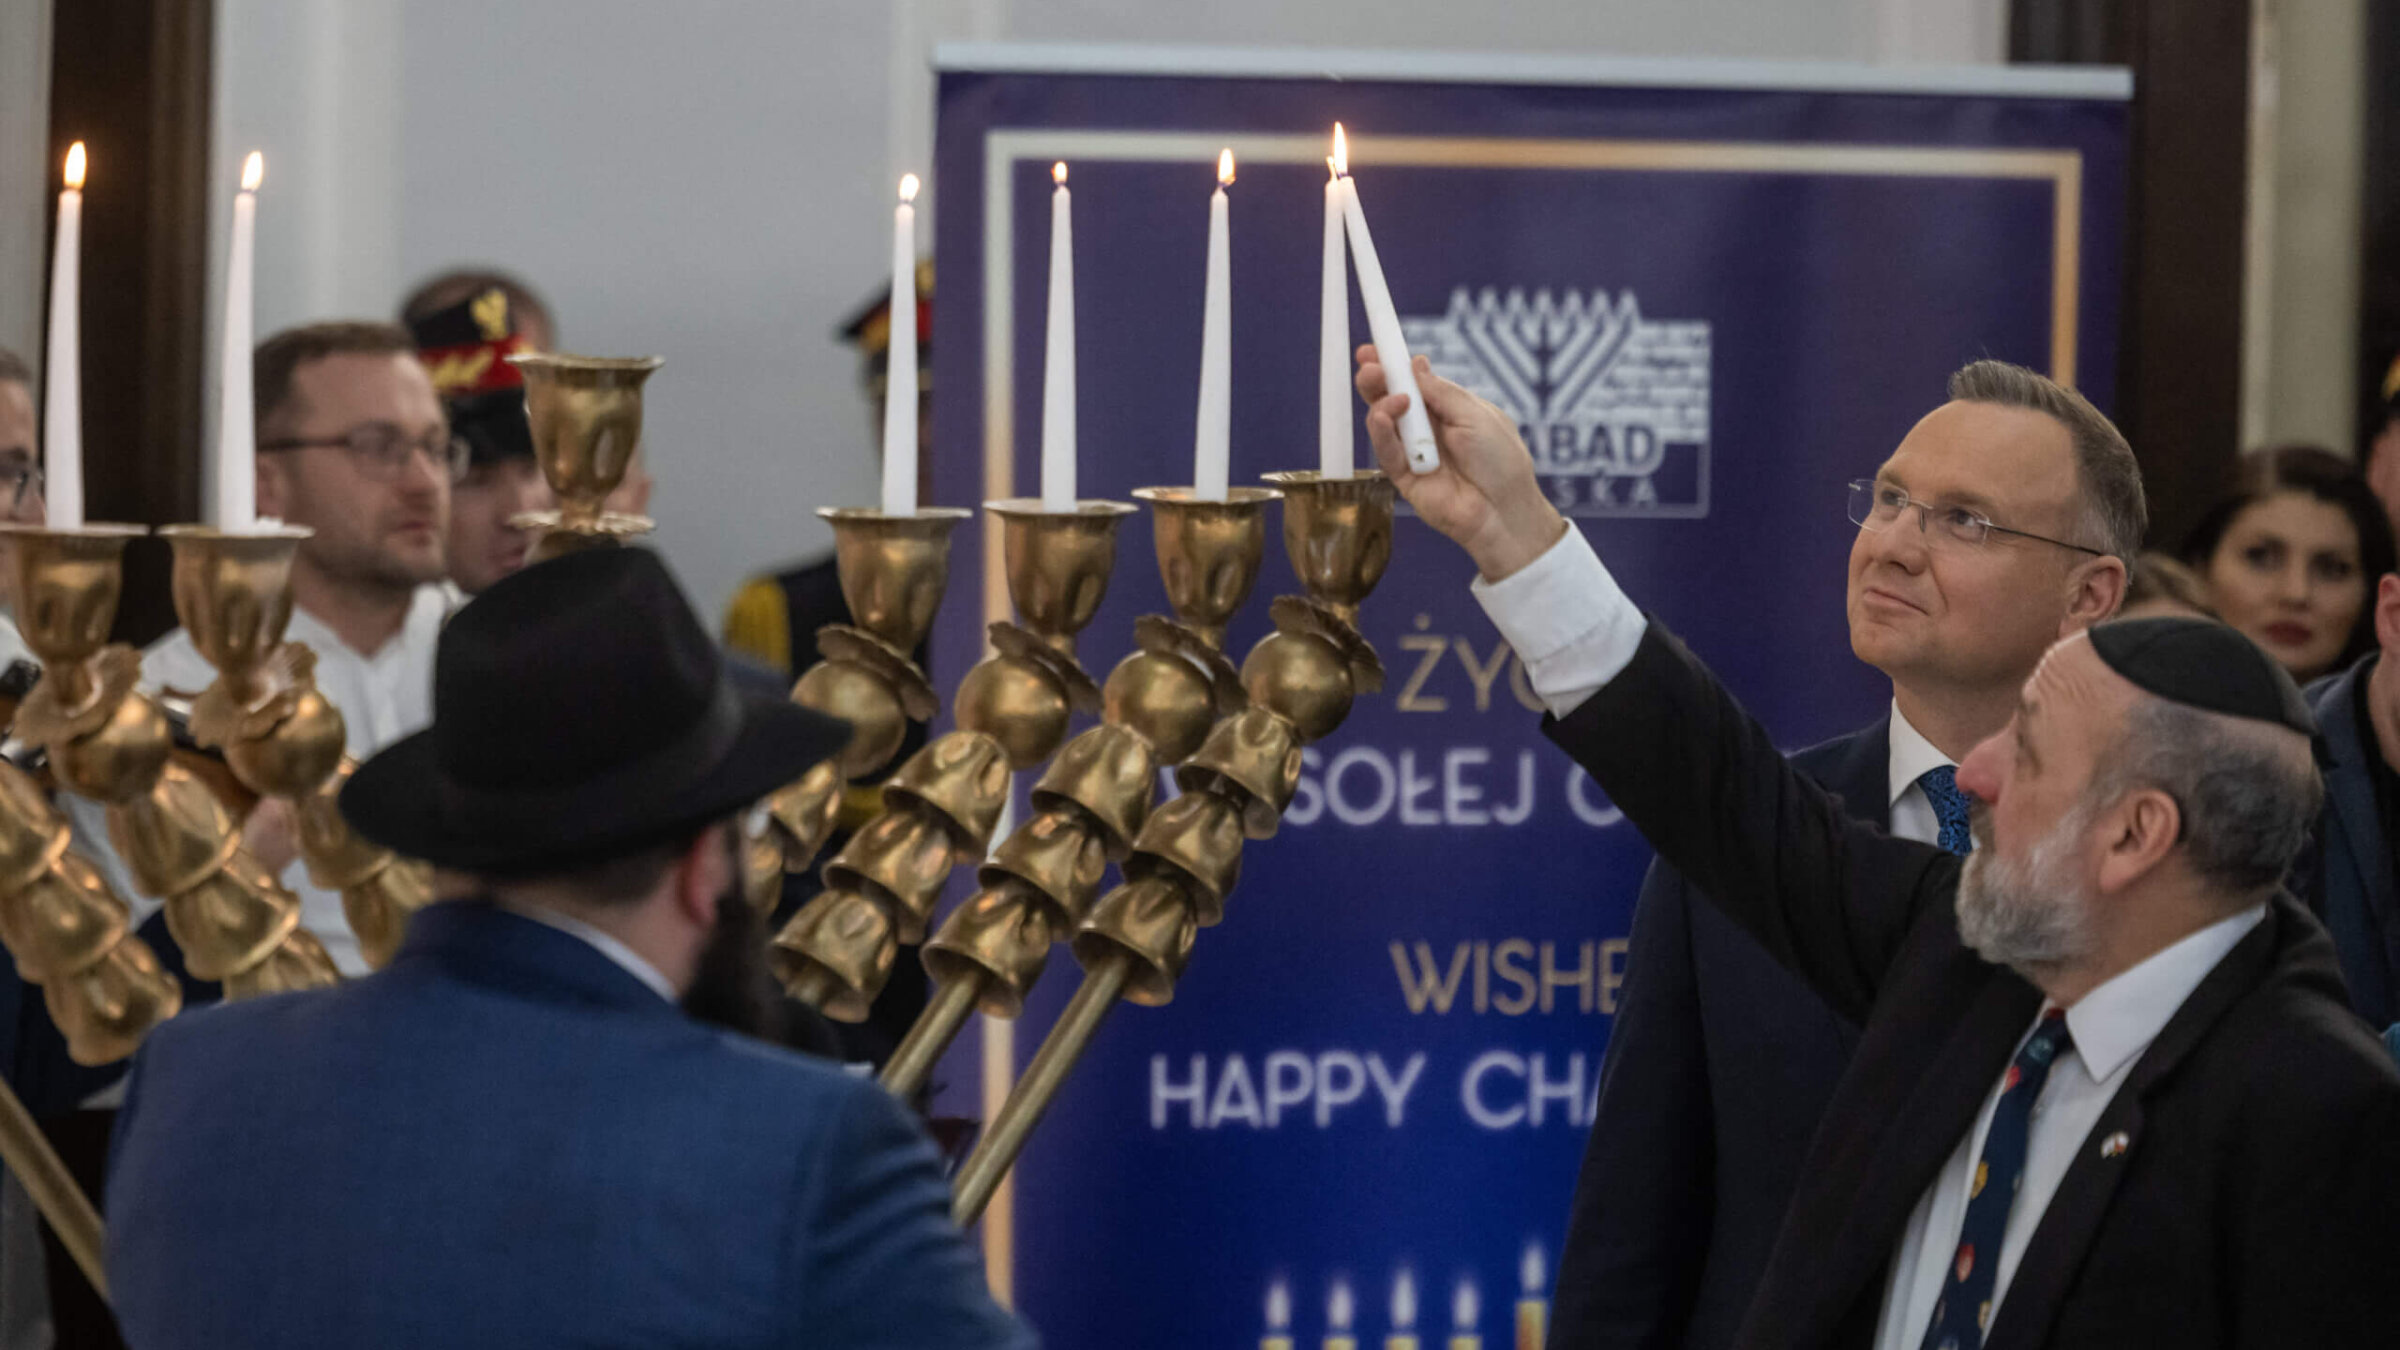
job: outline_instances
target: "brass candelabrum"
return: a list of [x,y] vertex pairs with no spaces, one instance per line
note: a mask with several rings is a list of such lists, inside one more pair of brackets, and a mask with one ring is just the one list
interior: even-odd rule
[[1303,746],[1329,734],[1344,720],[1356,695],[1381,688],[1383,667],[1356,625],[1357,609],[1386,570],[1392,543],[1393,488],[1378,473],[1330,479],[1312,471],[1268,475],[1285,496],[1284,542],[1306,595],[1278,597],[1269,608],[1276,630],[1253,648],[1239,671],[1246,705],[1213,725],[1200,747],[1176,773],[1181,796],[1147,816],[1122,865],[1123,883],[1095,901],[1074,926],[1070,947],[1085,973],[1082,982],[955,1180],[953,1215],[963,1226],[978,1219],[1038,1122],[1111,1009],[1122,1000],[1155,1006],[1169,1003],[1200,929],[1217,923],[1238,877],[1243,840],[1272,837],[1297,785]]
[[[770,961],[788,993],[839,1020],[862,1021],[889,974],[901,943],[923,942],[933,908],[953,866],[982,859],[1009,795],[1012,773],[1037,767],[1059,749],[1073,711],[1097,709],[1101,692],[1075,660],[1075,638],[1100,607],[1114,563],[1118,522],[1135,508],[1108,501],[1081,501],[1071,510],[1048,511],[1029,499],[986,503],[1002,525],[1005,580],[1020,621],[989,625],[993,652],[968,672],[955,695],[958,727],[913,754],[882,787],[885,810],[860,829],[822,871],[827,889],[797,912],[773,940]],[[896,671],[879,651],[880,675],[861,646],[844,646],[794,688],[801,703],[849,717],[832,694],[846,687],[857,702],[882,701],[921,677],[912,664]],[[899,589],[905,567],[928,568],[922,556],[904,559],[898,550],[857,547],[843,555],[837,543],[837,564],[856,613],[860,595]],[[861,742],[872,728],[885,757],[897,743],[886,713],[856,731],[846,762],[868,760]],[[920,588],[924,605],[910,610],[919,637],[939,597],[939,583]],[[918,707],[933,712],[929,685]],[[939,542],[923,545],[923,553],[940,553]],[[800,822],[813,831],[821,815]],[[890,576],[869,575],[890,564]]]
[[344,717],[314,685],[315,653],[284,636],[292,608],[291,567],[307,529],[277,526],[230,532],[192,524],[162,528],[173,552],[172,593],[178,615],[201,655],[218,671],[218,678],[193,702],[188,727],[199,746],[220,749],[236,779],[263,797],[287,798],[295,807],[300,848],[312,880],[342,897],[344,915],[369,966],[380,968],[397,952],[408,918],[430,899],[430,868],[354,836],[337,808],[339,790],[357,764],[346,755]]
[[979,890],[955,908],[923,951],[923,961],[939,988],[885,1068],[881,1082],[903,1098],[915,1098],[972,1011],[1013,1020],[1042,973],[1052,945],[1073,933],[1097,899],[1107,863],[1124,861],[1151,821],[1159,769],[1180,763],[1198,749],[1217,720],[1235,714],[1245,702],[1237,672],[1221,650],[1225,623],[1247,601],[1264,554],[1265,507],[1281,494],[1270,488],[1235,488],[1223,502],[1199,500],[1186,488],[1145,488],[1134,494],[1151,505],[1159,566],[1176,619],[1145,615],[1135,625],[1136,650],[1117,664],[1102,687],[1102,721],[1068,743],[1031,791],[1032,813],[978,870]]
[[536,562],[582,548],[610,546],[652,530],[654,523],[645,517],[606,511],[605,500],[621,485],[641,444],[644,384],[665,363],[657,357],[605,358],[546,353],[517,353],[506,358],[525,379],[527,410],[536,458],[558,503],[555,509],[518,515],[510,524],[539,532],[527,561]]

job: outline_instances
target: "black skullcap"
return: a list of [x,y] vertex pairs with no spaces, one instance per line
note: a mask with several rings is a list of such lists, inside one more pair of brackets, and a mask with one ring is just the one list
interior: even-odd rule
[[2110,668],[2146,692],[2188,707],[2281,725],[2314,739],[2318,726],[2300,689],[2280,663],[2234,628],[2210,619],[2163,616],[2121,620],[2096,626],[2089,632],[2093,649]]

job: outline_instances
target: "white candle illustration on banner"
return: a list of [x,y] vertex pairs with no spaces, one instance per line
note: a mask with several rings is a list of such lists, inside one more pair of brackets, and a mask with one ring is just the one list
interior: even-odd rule
[[1344,240],[1344,192],[1342,177],[1346,171],[1346,147],[1343,129],[1336,123],[1333,155],[1327,161],[1330,173],[1325,189],[1321,294],[1320,389],[1320,474],[1328,479],[1352,476],[1354,459],[1347,251]]
[[883,435],[882,509],[886,515],[912,515],[917,508],[918,387],[915,213],[913,202],[921,182],[913,172],[902,177],[894,220]]
[[1357,1350],[1357,1342],[1352,1330],[1355,1308],[1352,1292],[1347,1280],[1337,1278],[1329,1290],[1326,1309],[1327,1330],[1322,1342],[1322,1350]]
[[1260,1350],[1294,1350],[1294,1342],[1290,1332],[1291,1305],[1289,1289],[1283,1280],[1278,1279],[1269,1284],[1265,1307],[1266,1331],[1260,1342]]
[[65,158],[63,184],[58,200],[45,365],[44,437],[42,462],[47,488],[47,521],[52,527],[71,529],[83,525],[83,497],[80,452],[80,227],[86,163],[85,146],[80,140],[71,146]]
[[1342,176],[1343,204],[1348,236],[1373,341],[1391,393],[1409,395],[1410,402],[1398,425],[1411,472],[1431,473],[1439,467],[1438,451],[1415,379],[1401,325],[1366,223],[1354,176]]
[[1543,1350],[1546,1334],[1548,1303],[1542,1296],[1544,1266],[1542,1249],[1539,1243],[1529,1242],[1522,1257],[1520,1269],[1521,1293],[1515,1312],[1515,1333],[1514,1350]]
[[1226,501],[1229,470],[1230,410],[1230,331],[1229,208],[1227,188],[1234,180],[1233,154],[1229,148],[1222,151],[1218,164],[1218,185],[1211,198],[1204,300],[1203,346],[1196,437],[1194,479],[1196,499],[1209,501]]
[[1417,1305],[1415,1282],[1411,1270],[1402,1267],[1395,1276],[1390,1297],[1390,1328],[1384,1343],[1384,1350],[1419,1350],[1419,1339],[1415,1332]]
[[1482,1350],[1482,1339],[1479,1334],[1480,1302],[1477,1288],[1471,1279],[1461,1279],[1454,1290],[1452,1305],[1452,1333],[1449,1339],[1447,1350]]
[[217,528],[238,532],[255,526],[255,423],[252,379],[254,246],[257,190],[263,178],[263,155],[253,150],[246,159],[232,217],[222,333],[216,472]]
[[1044,511],[1073,511],[1076,500],[1076,390],[1075,379],[1071,199],[1066,183],[1068,167],[1062,162],[1054,164],[1050,251],[1042,433],[1041,498]]

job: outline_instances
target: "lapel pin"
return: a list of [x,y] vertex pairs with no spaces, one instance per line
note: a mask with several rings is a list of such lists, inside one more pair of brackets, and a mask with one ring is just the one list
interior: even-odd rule
[[2120,1156],[2126,1152],[2130,1144],[2130,1135],[2122,1130],[2108,1136],[2102,1143],[2100,1152],[2103,1159],[2112,1159]]

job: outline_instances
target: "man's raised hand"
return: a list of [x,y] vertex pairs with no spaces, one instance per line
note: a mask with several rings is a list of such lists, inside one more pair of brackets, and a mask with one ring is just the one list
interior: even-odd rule
[[1562,537],[1566,523],[1541,490],[1529,455],[1512,420],[1492,404],[1434,374],[1424,356],[1414,358],[1414,372],[1440,453],[1441,467],[1423,475],[1410,470],[1397,421],[1408,406],[1408,396],[1391,394],[1373,345],[1359,347],[1356,386],[1368,405],[1366,424],[1379,464],[1421,518],[1465,548],[1486,581],[1499,581],[1537,559]]

